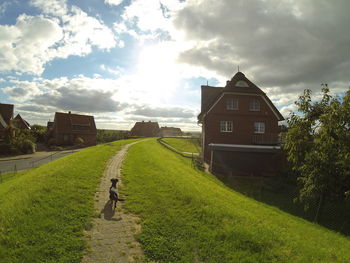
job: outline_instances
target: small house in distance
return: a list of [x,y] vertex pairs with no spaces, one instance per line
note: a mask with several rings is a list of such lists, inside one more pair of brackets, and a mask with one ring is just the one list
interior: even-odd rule
[[182,132],[180,128],[168,127],[164,126],[166,127],[161,127],[159,132],[159,136],[162,137],[171,137],[182,136]]
[[147,122],[144,121],[140,122],[136,122],[134,126],[131,130],[130,135],[132,137],[154,137],[158,136],[159,132],[159,127],[158,122],[153,122],[149,121]]
[[283,159],[279,144],[279,135],[280,129],[277,122],[284,120],[284,118],[264,92],[252,82],[246,78],[242,72],[237,72],[225,87],[220,87],[202,86],[201,103],[201,112],[198,116],[198,121],[202,126],[202,156],[204,161],[210,165],[210,169],[213,173],[235,175],[251,175],[258,176],[273,173],[282,167]]
[[48,135],[49,139],[55,139],[57,145],[73,145],[76,141],[79,138],[83,139],[85,145],[89,146],[96,145],[96,139],[97,131],[95,123],[93,116],[74,114],[70,112],[67,113],[55,112],[54,122],[48,122]]

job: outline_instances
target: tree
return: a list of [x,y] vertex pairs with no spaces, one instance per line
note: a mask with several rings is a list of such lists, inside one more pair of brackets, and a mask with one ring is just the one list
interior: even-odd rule
[[287,121],[289,129],[285,137],[285,143],[284,148],[287,153],[287,158],[290,163],[292,168],[297,174],[299,182],[301,186],[299,193],[299,200],[304,202],[306,209],[313,202],[318,202],[318,208],[315,217],[315,222],[318,222],[320,216],[325,202],[334,202],[341,201],[350,196],[350,89],[343,98],[335,98],[329,95],[328,85],[324,83],[322,91],[323,95],[321,100],[312,103],[311,90],[305,90],[303,94],[296,103],[298,107],[298,113],[293,113]]

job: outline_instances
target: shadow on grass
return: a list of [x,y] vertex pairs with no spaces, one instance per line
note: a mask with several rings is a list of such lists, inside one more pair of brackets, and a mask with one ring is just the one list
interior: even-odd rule
[[[295,200],[298,195],[298,187],[295,179],[287,175],[281,175],[267,178],[257,177],[242,177],[230,176],[216,175],[224,184],[232,189],[258,201],[276,207],[285,212],[312,222],[316,213],[317,207],[317,203],[311,204],[309,209],[305,210],[303,204]],[[321,215],[319,224],[329,229],[340,233],[344,235],[350,236],[350,199],[349,201],[334,204],[328,203],[325,204],[322,215]]]
[[105,221],[106,220],[113,221],[119,221],[123,219],[121,218],[114,218],[115,213],[116,211],[113,207],[113,203],[109,200],[108,200],[105,205],[101,212],[104,216]]

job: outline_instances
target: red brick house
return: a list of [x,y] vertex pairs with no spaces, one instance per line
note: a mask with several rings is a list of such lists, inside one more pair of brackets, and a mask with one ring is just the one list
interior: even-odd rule
[[159,136],[162,137],[167,137],[178,136],[182,136],[182,132],[180,128],[168,127],[164,126],[166,127],[161,127],[159,132]]
[[48,135],[49,139],[54,138],[57,145],[71,145],[76,142],[77,138],[81,138],[84,140],[84,144],[89,146],[96,145],[96,139],[97,131],[93,115],[92,116],[76,114],[72,114],[71,112],[65,113],[55,112],[54,123],[48,122]]
[[159,126],[158,122],[153,122],[149,121],[147,122],[141,121],[143,122],[136,122],[134,126],[131,130],[130,135],[132,137],[154,137],[158,136],[159,132]]
[[0,140],[2,140],[4,136],[6,128],[7,128],[12,125],[14,110],[14,105],[10,104],[4,104],[0,103]]
[[252,82],[246,78],[242,72],[237,72],[225,87],[220,87],[202,86],[201,103],[201,112],[198,116],[198,121],[202,126],[202,155],[204,162],[208,163],[212,172],[214,173],[238,175],[262,175],[273,172],[279,169],[282,164],[282,160],[279,143],[279,127],[278,122],[284,120],[284,118],[264,92]]

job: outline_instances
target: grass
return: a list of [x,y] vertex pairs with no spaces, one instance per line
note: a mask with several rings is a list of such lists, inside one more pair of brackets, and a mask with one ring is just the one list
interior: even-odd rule
[[230,189],[214,177],[191,168],[191,162],[159,145],[155,140],[139,143],[131,148],[123,168],[124,180],[125,185],[122,191],[129,196],[125,208],[141,217],[142,231],[138,237],[144,249],[147,259],[159,262],[250,262],[279,262],[349,262],[350,256],[350,240],[346,237],[314,224],[249,198]]
[[[303,204],[295,200],[298,195],[298,190],[296,178],[286,173],[284,173],[277,176],[264,178],[250,177],[218,176],[220,180],[232,189],[261,202],[275,206],[284,211],[313,222],[318,207],[318,202],[311,203],[309,209],[305,210]],[[346,235],[350,235],[350,200],[339,203],[330,203],[326,202],[321,215],[319,224],[320,224],[328,228],[342,233]]]
[[161,140],[163,141],[172,147],[176,149],[181,152],[198,153],[200,152],[200,143],[199,138],[188,139],[178,138],[162,138]]
[[94,214],[93,199],[100,178],[110,157],[124,145],[131,142],[131,140],[123,140],[86,149],[44,165],[21,173],[21,176],[15,177],[0,184],[0,262],[12,263],[23,262],[80,262],[86,245],[83,235],[84,230],[91,228],[91,219]]

